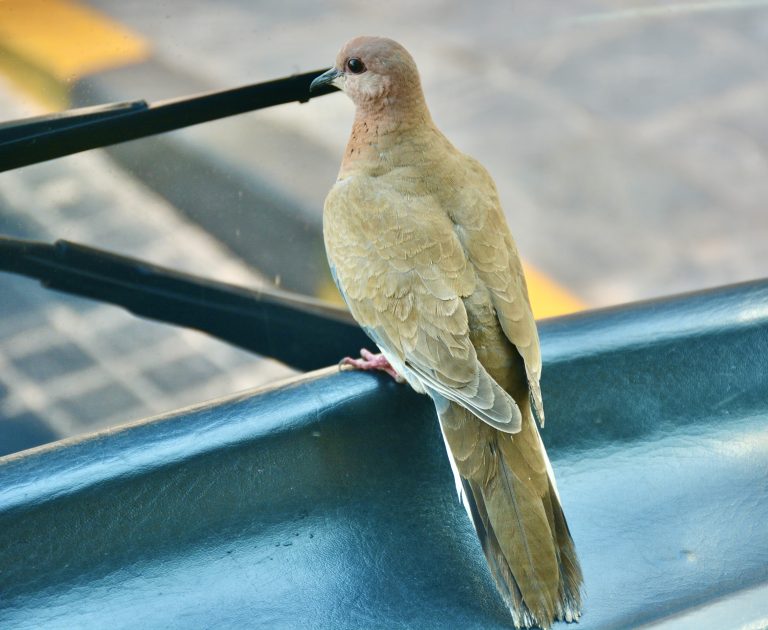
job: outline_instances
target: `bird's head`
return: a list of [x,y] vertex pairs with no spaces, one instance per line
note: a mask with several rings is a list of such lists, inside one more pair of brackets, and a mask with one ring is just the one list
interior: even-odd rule
[[358,108],[377,110],[412,104],[414,100],[423,101],[419,76],[414,60],[404,47],[393,40],[381,37],[361,36],[351,40],[343,46],[337,57],[335,66],[315,79],[310,86],[310,91],[327,84],[335,85],[349,96]]

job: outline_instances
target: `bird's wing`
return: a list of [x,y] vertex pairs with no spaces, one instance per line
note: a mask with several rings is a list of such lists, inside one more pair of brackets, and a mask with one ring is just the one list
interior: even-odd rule
[[476,276],[448,217],[430,196],[405,198],[394,191],[372,193],[370,188],[349,182],[337,184],[327,198],[324,213],[324,230],[327,253],[338,285],[353,315],[386,354],[397,358],[427,391],[464,406],[490,425],[506,432],[518,432],[521,425],[520,411],[512,397],[499,386],[480,363],[470,339],[467,313],[462,298],[475,291]]
[[493,305],[504,333],[516,348],[524,361],[533,408],[540,423],[544,425],[544,414],[540,383],[542,361],[537,329],[529,301],[526,282],[518,252],[503,214],[494,182],[485,169],[475,159],[464,156],[464,172],[473,185],[465,187],[460,203],[455,207],[452,218],[460,228],[459,237],[469,260],[474,267],[480,280],[490,291]]

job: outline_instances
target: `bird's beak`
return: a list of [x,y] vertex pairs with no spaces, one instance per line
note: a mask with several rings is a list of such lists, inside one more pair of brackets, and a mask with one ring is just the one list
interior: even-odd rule
[[317,77],[310,83],[310,93],[325,85],[332,84],[338,77],[342,76],[343,73],[333,67]]

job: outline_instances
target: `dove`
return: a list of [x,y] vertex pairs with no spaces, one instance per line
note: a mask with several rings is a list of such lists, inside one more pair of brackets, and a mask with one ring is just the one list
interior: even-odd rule
[[381,351],[343,361],[361,369],[382,369],[433,399],[459,496],[475,528],[492,575],[516,627],[550,627],[555,620],[575,621],[580,617],[582,573],[555,484],[555,479],[535,422],[544,424],[539,340],[518,252],[503,214],[494,182],[481,163],[457,150],[436,127],[427,108],[416,63],[403,46],[385,37],[356,37],[343,46],[332,68],[312,81],[311,90],[330,83],[345,92],[355,104],[354,122],[336,181],[325,199],[323,218],[324,242],[333,277],[352,315]]

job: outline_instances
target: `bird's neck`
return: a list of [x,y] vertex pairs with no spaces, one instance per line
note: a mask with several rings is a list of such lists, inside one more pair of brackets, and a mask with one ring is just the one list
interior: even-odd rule
[[350,137],[347,144],[341,167],[340,177],[357,170],[370,170],[384,163],[401,162],[411,153],[413,144],[421,144],[420,139],[432,134],[436,131],[423,97],[405,103],[381,103],[366,105],[358,105]]

